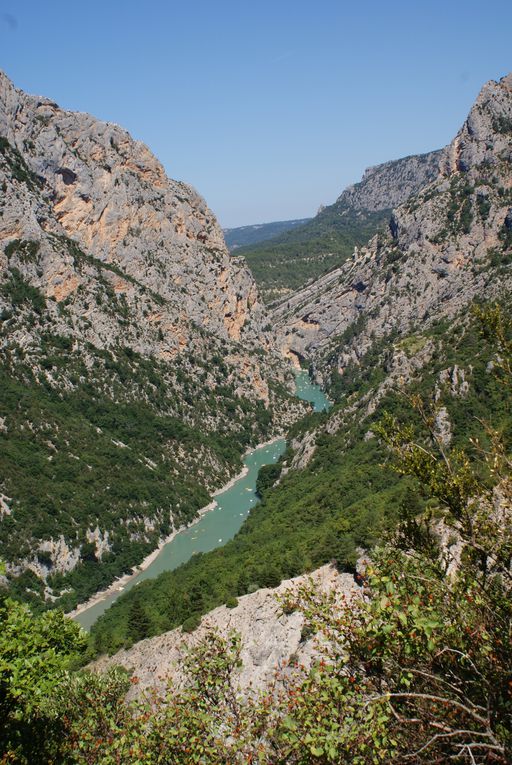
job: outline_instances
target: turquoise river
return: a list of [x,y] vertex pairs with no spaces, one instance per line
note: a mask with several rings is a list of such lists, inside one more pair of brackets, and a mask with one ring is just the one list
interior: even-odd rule
[[[286,445],[285,438],[279,438],[248,453],[243,460],[247,471],[228,488],[215,496],[216,506],[201,516],[195,523],[179,532],[173,539],[163,546],[147,568],[136,573],[119,589],[110,591],[103,597],[74,617],[85,629],[89,629],[104,611],[124,593],[136,586],[145,579],[154,578],[164,571],[176,568],[185,562],[196,553],[209,551],[224,544],[236,534],[245,519],[258,500],[256,493],[256,481],[260,467],[276,462],[284,452]],[[323,411],[331,405],[322,390],[312,382],[307,372],[303,371],[296,374],[296,396],[313,404],[314,411]]]

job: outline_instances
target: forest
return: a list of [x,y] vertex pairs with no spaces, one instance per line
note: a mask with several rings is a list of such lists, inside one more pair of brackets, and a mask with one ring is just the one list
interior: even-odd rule
[[354,252],[354,246],[363,246],[383,226],[387,224],[390,216],[391,210],[381,210],[374,212],[354,209],[337,204],[326,207],[307,223],[293,228],[271,239],[254,245],[237,248],[236,254],[244,257],[249,265],[265,301],[269,302],[302,287],[308,282],[341,265]]

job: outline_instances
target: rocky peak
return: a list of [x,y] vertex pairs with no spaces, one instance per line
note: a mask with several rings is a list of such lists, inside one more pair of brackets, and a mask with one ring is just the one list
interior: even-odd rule
[[[490,82],[484,86],[459,133],[446,149],[431,156],[428,163],[433,170],[439,162],[441,171],[432,182],[394,210],[388,232],[377,234],[366,247],[358,248],[344,264],[295,294],[274,311],[274,323],[281,332],[281,345],[285,353],[311,358],[320,366],[342,373],[349,361],[356,362],[375,340],[393,332],[406,333],[415,325],[424,325],[443,317],[456,315],[477,295],[491,299],[511,279],[512,228],[510,224],[512,200],[512,79],[510,75],[497,82]],[[376,173],[370,171],[365,182],[371,182]],[[359,193],[356,186],[349,194]]]
[[[262,312],[254,283],[244,263],[230,260],[218,222],[201,197],[188,185],[168,178],[162,166],[147,147],[116,125],[99,121],[89,115],[66,111],[48,99],[29,95],[15,88],[3,73],[0,78],[0,132],[41,186],[40,194],[33,194],[23,207],[32,207],[32,214],[19,215],[19,198],[11,215],[5,213],[2,236],[24,239],[39,237],[45,232],[66,235],[76,241],[85,252],[106,263],[115,265],[166,300],[178,301],[187,315],[196,322],[222,337],[239,340],[243,333],[254,339],[261,328]],[[61,273],[59,279],[65,278],[72,289],[78,288],[79,282]],[[48,294],[56,294],[51,281],[45,286]]]
[[435,179],[439,173],[439,169],[443,154],[442,150],[438,150],[429,153],[414,155],[383,163],[366,169],[360,182],[348,187],[343,192],[334,205],[343,208],[348,207],[358,210],[376,211],[388,209],[401,204]]
[[511,97],[512,93],[512,75],[508,74],[498,82],[490,81],[483,86],[465,122],[445,153],[442,169],[443,173],[448,176],[457,172],[466,172],[483,164],[493,166],[499,162],[502,152],[510,152],[510,134],[512,127]]

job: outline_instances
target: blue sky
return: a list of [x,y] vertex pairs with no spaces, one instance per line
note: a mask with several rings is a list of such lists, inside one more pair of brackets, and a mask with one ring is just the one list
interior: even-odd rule
[[20,88],[55,99],[63,107],[87,112],[121,125],[150,146],[171,176],[194,184],[226,227],[313,215],[321,203],[330,203],[371,164],[444,146],[458,130],[482,84],[512,71],[512,2],[499,0],[392,1],[279,0],[196,2],[109,0],[0,0],[0,66]]

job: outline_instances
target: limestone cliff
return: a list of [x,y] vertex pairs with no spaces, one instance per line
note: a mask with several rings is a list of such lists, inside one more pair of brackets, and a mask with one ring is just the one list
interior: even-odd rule
[[383,163],[366,169],[360,182],[346,188],[338,198],[332,207],[342,215],[347,208],[368,211],[388,210],[405,202],[412,196],[416,194],[438,176],[444,155],[443,150],[438,150],[429,153],[414,155]]
[[[191,187],[167,177],[162,166],[146,147],[116,125],[99,121],[89,115],[64,111],[49,99],[30,96],[15,88],[4,74],[0,74],[0,134],[3,139],[4,160],[10,161],[11,171],[4,180],[2,220],[0,234],[5,243],[15,239],[40,242],[43,250],[39,257],[40,275],[35,274],[34,284],[42,288],[46,296],[60,302],[77,293],[87,280],[78,275],[68,253],[55,253],[54,236],[65,235],[77,242],[84,252],[107,264],[120,268],[125,275],[172,304],[174,322],[188,335],[187,323],[192,321],[221,337],[237,340],[261,334],[263,316],[254,282],[242,261],[229,258],[220,227],[204,201]],[[136,286],[120,277],[112,284],[115,290],[131,298]],[[179,331],[166,333],[167,345],[177,348]],[[11,169],[18,166],[18,175]]]
[[[387,230],[373,238],[367,246],[357,248],[347,262],[282,302],[274,311],[273,322],[279,329],[282,351],[293,358],[305,357],[312,360],[324,380],[334,369],[341,374],[350,361],[357,361],[376,339],[395,333],[403,334],[439,319],[456,315],[476,296],[491,298],[510,282],[510,265],[512,241],[512,74],[497,82],[489,82],[484,86],[463,126],[452,143],[441,153],[432,154],[429,161],[441,169],[435,180],[394,210]],[[382,192],[394,201],[401,199],[384,186]],[[359,193],[356,186],[351,193],[353,204]],[[359,203],[370,204],[364,193]]]

